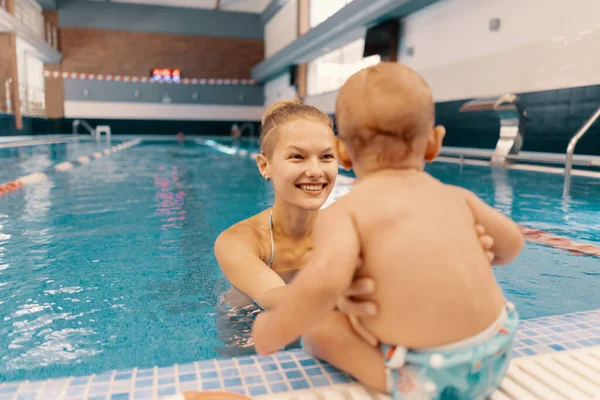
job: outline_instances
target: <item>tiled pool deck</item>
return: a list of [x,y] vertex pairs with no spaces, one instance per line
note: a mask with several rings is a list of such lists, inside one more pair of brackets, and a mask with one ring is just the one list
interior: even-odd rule
[[[208,390],[223,389],[241,393],[252,397],[350,382],[351,378],[333,367],[312,358],[300,350],[281,352],[269,357],[258,357],[252,356],[221,360],[212,360],[161,368],[114,371],[96,375],[35,382],[0,383],[0,400],[33,400],[60,399],[103,400],[154,399],[190,390]],[[600,309],[522,321],[517,337],[514,350],[515,357],[539,354],[600,345]]]

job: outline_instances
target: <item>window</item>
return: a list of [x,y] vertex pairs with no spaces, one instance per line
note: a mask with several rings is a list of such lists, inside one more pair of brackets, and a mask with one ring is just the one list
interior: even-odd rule
[[375,55],[367,58],[363,58],[364,39],[359,39],[331,52],[321,56],[309,63],[308,68],[307,95],[315,95],[332,91],[339,89],[348,77],[362,69],[380,62],[380,55]]
[[315,27],[345,6],[353,0],[314,0],[310,2],[310,28]]

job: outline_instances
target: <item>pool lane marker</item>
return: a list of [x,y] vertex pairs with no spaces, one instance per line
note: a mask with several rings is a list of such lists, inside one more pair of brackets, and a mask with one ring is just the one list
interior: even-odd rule
[[[525,239],[530,242],[540,244],[559,249],[565,250],[574,255],[600,257],[600,247],[592,244],[575,242],[567,238],[522,226],[518,226]],[[202,139],[196,139],[197,143],[211,147],[220,152],[231,155],[249,156],[249,158],[254,159],[258,158],[259,153],[255,152],[249,152],[245,150],[222,145],[212,140]],[[356,179],[342,175],[338,175],[337,181],[347,185],[351,185],[355,183]]]
[[69,170],[76,166],[90,163],[93,159],[97,159],[128,148],[140,143],[142,139],[136,139],[104,149],[102,152],[95,152],[90,156],[80,156],[74,161],[67,161],[54,165],[44,172],[35,172],[30,174],[2,184],[0,184],[0,196],[13,192],[23,187],[40,183],[48,180],[48,175],[56,171],[64,172]]
[[58,171],[66,171],[74,167],[73,163],[66,161],[67,162],[62,162],[54,166],[54,169]]
[[531,242],[545,245],[559,249],[565,250],[574,255],[586,255],[600,257],[600,247],[587,243],[578,243],[566,238],[546,232],[519,226],[520,229],[526,240]]

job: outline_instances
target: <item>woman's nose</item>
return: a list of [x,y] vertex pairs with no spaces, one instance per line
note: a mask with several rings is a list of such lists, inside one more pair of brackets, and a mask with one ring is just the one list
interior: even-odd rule
[[324,174],[323,170],[321,167],[319,162],[312,162],[310,166],[305,172],[307,176],[307,177],[316,179],[321,178]]

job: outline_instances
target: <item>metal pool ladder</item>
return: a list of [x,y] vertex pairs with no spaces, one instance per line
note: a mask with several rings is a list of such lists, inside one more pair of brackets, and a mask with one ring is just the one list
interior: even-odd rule
[[74,136],[77,136],[78,132],[78,128],[80,124],[81,125],[91,134],[91,136],[95,138],[95,129],[88,123],[84,120],[77,119],[73,121],[72,126],[72,131]]
[[580,139],[588,130],[600,116],[600,106],[595,110],[595,111],[582,126],[572,138],[569,143],[567,148],[565,168],[564,172],[565,176],[563,195],[567,196],[569,193],[571,179],[571,175],[573,160],[573,155],[575,147]]
[[108,142],[110,142],[111,135],[111,131],[110,126],[104,125],[99,125],[94,128],[90,125],[87,121],[79,119],[75,119],[72,124],[72,132],[74,137],[77,137],[78,133],[78,128],[81,124],[91,135],[94,140],[99,141],[102,133],[104,133]]

